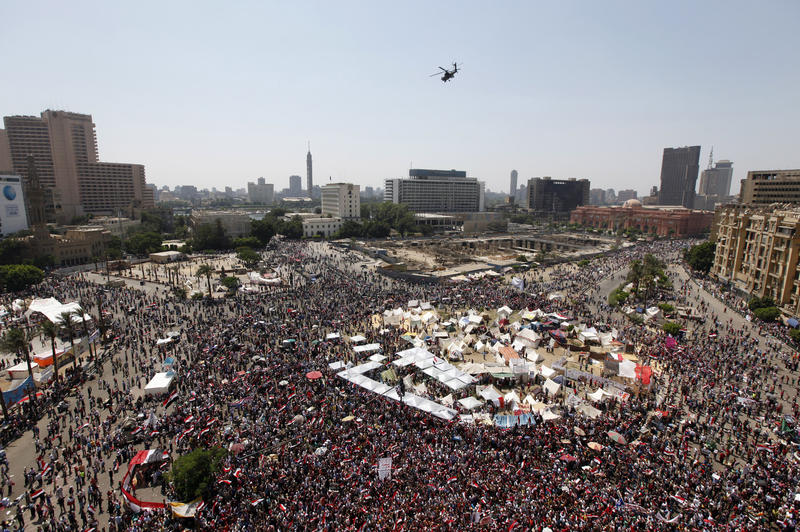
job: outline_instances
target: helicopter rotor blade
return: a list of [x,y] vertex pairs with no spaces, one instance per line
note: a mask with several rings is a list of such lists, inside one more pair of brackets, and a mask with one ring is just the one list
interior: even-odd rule
[[443,73],[440,72],[436,72],[438,73],[431,74],[429,77],[439,76]]

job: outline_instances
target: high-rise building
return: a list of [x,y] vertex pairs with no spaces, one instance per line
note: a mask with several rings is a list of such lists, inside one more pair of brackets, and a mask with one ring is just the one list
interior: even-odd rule
[[659,203],[663,205],[681,205],[688,208],[693,209],[696,185],[699,169],[700,146],[691,146],[678,148],[665,148],[663,152],[660,182]]
[[741,203],[748,204],[795,203],[800,203],[800,169],[792,170],[771,170],[749,171],[746,179],[741,180]]
[[728,160],[721,160],[716,162],[713,168],[710,166],[702,172],[700,179],[698,194],[703,195],[724,197],[729,195],[733,172],[732,162]]
[[617,202],[623,203],[630,199],[637,199],[638,194],[636,190],[630,189],[625,189],[618,192],[617,198]]
[[247,188],[248,192],[248,200],[252,203],[267,205],[272,205],[274,202],[274,185],[266,183],[264,177],[259,177],[256,183],[249,182]]
[[[99,161],[95,128],[91,115],[59,111],[45,110],[39,116],[4,116],[5,134],[0,136],[0,144],[4,144],[1,137],[7,137],[7,147],[14,173],[25,176],[28,169],[27,155],[33,156],[41,185],[45,189],[48,218],[64,222],[84,213],[101,214],[111,214],[123,209],[126,213],[136,209],[154,207],[152,191],[146,187],[144,167],[136,164],[104,163]],[[5,148],[0,147],[0,165],[4,157]]]
[[531,211],[556,215],[563,215],[567,214],[578,206],[589,204],[590,188],[590,183],[588,179],[582,179],[578,180],[574,178],[563,180],[554,180],[550,177],[528,179],[528,196],[526,207]]
[[412,212],[422,213],[480,212],[484,205],[483,193],[483,183],[472,177],[466,177],[466,171],[444,170],[410,169],[408,179],[385,179],[384,200],[399,204],[406,204]]
[[291,175],[289,179],[289,195],[293,197],[298,197],[302,195],[302,180],[301,176],[297,175]]
[[344,219],[356,219],[360,218],[360,186],[347,183],[333,183],[322,186],[321,203],[321,213]]
[[798,261],[800,254],[800,208],[786,204],[759,205],[729,204],[716,208],[713,233],[716,242],[715,255],[710,275],[719,280],[731,283],[738,290],[757,297],[769,297],[786,313],[796,316],[800,315],[800,265]]
[[509,194],[513,199],[516,193],[517,187],[518,177],[518,173],[516,170],[512,170],[510,176],[510,185]]
[[602,189],[596,188],[598,189],[590,189],[590,198],[589,205],[605,205],[605,191]]
[[312,156],[310,150],[310,142],[309,145],[309,149],[308,149],[306,165],[307,169],[307,190],[309,198],[313,198],[313,181],[312,160]]

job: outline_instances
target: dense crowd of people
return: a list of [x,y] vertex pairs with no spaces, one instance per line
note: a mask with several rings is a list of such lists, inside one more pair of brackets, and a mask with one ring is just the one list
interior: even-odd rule
[[[648,252],[675,263],[684,242],[665,241],[635,245],[594,260],[590,269],[567,265],[527,274],[525,291],[513,289],[507,279],[423,286],[387,279],[363,267],[360,256],[320,243],[283,242],[264,254],[264,261],[281,274],[286,284],[211,302],[176,299],[163,289],[148,293],[132,288],[99,286],[78,273],[37,287],[34,296],[100,302],[117,336],[107,350],[110,359],[91,386],[81,386],[64,413],[54,403],[32,434],[38,458],[31,464],[16,464],[24,485],[16,516],[17,527],[31,521],[37,530],[182,530],[188,523],[165,510],[134,512],[118,491],[129,461],[139,449],[162,449],[173,459],[198,447],[223,447],[227,453],[194,518],[199,529],[244,530],[551,530],[770,529],[794,530],[796,487],[800,478],[794,442],[775,436],[787,423],[785,413],[797,414],[797,355],[779,342],[766,340],[737,314],[715,312],[707,293],[678,266],[672,267],[673,300],[698,310],[706,320],[668,349],[663,331],[634,324],[607,304],[599,284]],[[374,316],[413,299],[433,302],[441,313],[509,307],[559,312],[585,324],[607,324],[657,369],[652,391],[602,403],[597,419],[587,418],[566,404],[559,419],[547,421],[534,411],[531,423],[504,430],[488,425],[444,421],[338,379],[328,364],[353,357],[351,346],[339,339],[325,340],[328,333],[363,334],[389,357],[408,346],[399,328],[376,326]],[[176,400],[141,393],[168,356],[175,358]],[[141,482],[140,495],[158,493],[158,501],[177,499],[165,476],[158,473]],[[378,480],[378,459],[391,457],[391,476]],[[178,332],[178,342],[155,346],[169,332]],[[324,377],[312,380],[305,374],[318,370]],[[610,430],[621,436],[620,444],[609,437]]]

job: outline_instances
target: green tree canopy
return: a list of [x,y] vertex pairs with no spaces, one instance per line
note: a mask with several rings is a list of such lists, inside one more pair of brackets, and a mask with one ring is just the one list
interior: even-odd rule
[[691,268],[699,272],[708,273],[713,265],[716,245],[713,241],[707,241],[691,247],[685,252],[684,257]]
[[663,330],[668,334],[675,336],[679,333],[681,329],[681,325],[677,323],[673,322],[665,322],[663,325]]
[[238,278],[234,276],[227,276],[222,279],[221,284],[230,292],[235,292],[239,286],[240,282]]
[[753,310],[754,315],[758,318],[763,321],[768,322],[776,321],[781,314],[778,308],[774,306],[770,306],[768,307],[760,307]]
[[133,234],[126,242],[125,245],[126,250],[131,253],[137,255],[146,255],[150,253],[156,252],[161,249],[162,239],[161,234],[156,232],[141,232]]
[[213,481],[215,475],[220,468],[220,464],[226,453],[224,449],[217,447],[211,448],[197,448],[186,454],[175,459],[171,471],[167,474],[168,481],[172,482],[174,488],[178,496],[179,500],[187,502],[203,496],[209,486]]
[[0,286],[3,290],[12,292],[24,290],[33,285],[40,283],[44,278],[44,272],[36,266],[20,264],[13,264],[0,266]]
[[243,237],[235,238],[232,243],[233,247],[238,250],[239,248],[244,247],[255,249],[261,248],[263,245],[259,239],[255,236],[249,236]]
[[226,250],[231,249],[232,244],[223,227],[220,219],[216,219],[214,223],[208,224],[201,224],[195,230],[192,245],[193,249],[198,250]]
[[244,263],[248,268],[251,268],[257,264],[261,260],[261,256],[250,247],[243,246],[236,249],[238,259]]

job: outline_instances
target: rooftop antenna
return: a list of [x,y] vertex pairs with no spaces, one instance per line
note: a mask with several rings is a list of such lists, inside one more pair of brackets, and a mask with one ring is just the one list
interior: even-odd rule
[[712,145],[711,150],[709,156],[708,170],[712,168],[713,160],[713,147]]

